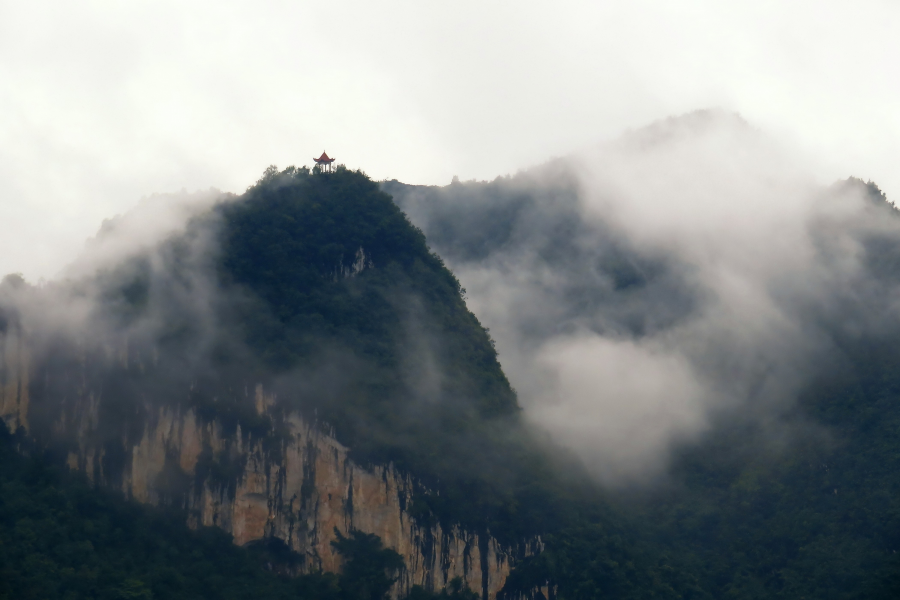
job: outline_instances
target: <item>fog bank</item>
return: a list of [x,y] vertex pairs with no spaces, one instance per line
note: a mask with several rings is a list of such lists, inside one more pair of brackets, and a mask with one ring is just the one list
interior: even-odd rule
[[789,151],[738,116],[720,111],[702,111],[659,122],[583,153],[489,183],[457,183],[441,188],[384,183],[467,288],[469,306],[493,333],[502,363],[531,419],[578,453],[602,481],[611,484],[643,482],[663,471],[675,445],[696,440],[720,418],[739,418],[774,424],[793,405],[806,384],[841,357],[834,341],[847,335],[879,335],[900,323],[892,298],[897,298],[897,285],[873,268],[875,242],[895,247],[900,235],[900,219],[875,188],[857,180],[827,188],[815,184],[815,165]]

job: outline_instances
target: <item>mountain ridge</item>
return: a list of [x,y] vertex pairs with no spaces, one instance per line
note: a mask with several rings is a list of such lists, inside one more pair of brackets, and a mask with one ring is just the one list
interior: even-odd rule
[[[582,188],[558,162],[556,179],[535,173],[488,183],[426,188],[383,182],[393,200],[361,173],[340,169],[331,174],[272,168],[243,196],[222,197],[170,235],[134,255],[111,254],[94,274],[37,288],[10,277],[0,287],[3,312],[2,417],[9,428],[29,428],[39,447],[127,495],[183,511],[195,526],[220,525],[245,545],[280,542],[303,557],[304,570],[342,570],[347,563],[334,543],[371,533],[405,558],[392,596],[466,593],[460,582],[484,598],[622,598],[891,597],[896,527],[890,473],[896,390],[890,320],[865,319],[858,307],[881,308],[900,265],[894,208],[874,185],[852,179],[825,194],[862,199],[864,219],[813,223],[817,251],[826,259],[841,255],[829,231],[858,242],[861,269],[828,302],[802,297],[789,313],[820,325],[834,353],[825,377],[808,380],[799,403],[779,415],[794,444],[775,445],[764,421],[735,420],[723,411],[708,435],[675,447],[668,485],[610,491],[594,483],[584,467],[525,420],[488,332],[469,309],[459,279],[445,267],[503,267],[515,277],[511,256],[526,256],[556,278],[566,296],[518,316],[532,318],[522,348],[553,335],[568,335],[587,325],[606,336],[641,340],[690,322],[709,302],[680,257],[649,251],[604,222],[581,218]],[[115,222],[97,239],[102,256],[103,236],[117,236]],[[467,300],[485,308],[475,286]]]

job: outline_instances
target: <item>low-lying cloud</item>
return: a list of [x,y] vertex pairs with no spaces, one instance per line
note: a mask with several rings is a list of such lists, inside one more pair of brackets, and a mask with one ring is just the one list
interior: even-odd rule
[[811,378],[839,358],[834,339],[843,335],[876,335],[897,324],[896,284],[872,271],[874,239],[890,246],[900,240],[900,224],[892,208],[859,180],[826,188],[816,183],[813,168],[735,115],[716,111],[703,111],[660,122],[584,153],[489,183],[459,183],[442,188],[409,187],[389,181],[385,185],[467,287],[469,305],[495,337],[501,360],[530,418],[578,453],[603,482],[617,484],[644,481],[663,470],[674,445],[697,439],[725,416],[774,422],[790,408]]
[[[674,447],[698,440],[724,418],[777,425],[814,378],[840,362],[846,340],[883,337],[900,330],[900,217],[873,187],[854,180],[825,188],[814,181],[815,170],[735,115],[706,111],[660,122],[583,153],[488,183],[455,183],[442,188],[383,184],[464,284],[470,309],[491,329],[504,369],[517,390],[527,417],[576,452],[602,482],[618,485],[645,482],[664,471]],[[215,268],[218,228],[213,205],[229,197],[214,192],[153,197],[126,215],[109,221],[65,273],[68,280],[32,288],[7,284],[2,291],[33,327],[36,342],[51,346],[59,333],[101,344],[185,337],[195,343],[171,361],[178,380],[191,380],[210,365],[197,363],[227,347],[234,363],[251,362],[249,352],[219,321],[250,300],[233,290],[224,295]],[[446,372],[414,302],[405,308],[409,356],[402,371],[416,397],[430,398],[453,373]]]

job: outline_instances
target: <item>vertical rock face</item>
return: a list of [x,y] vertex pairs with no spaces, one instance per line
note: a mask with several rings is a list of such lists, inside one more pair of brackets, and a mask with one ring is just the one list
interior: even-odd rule
[[29,381],[29,355],[20,331],[17,327],[8,324],[0,335],[0,416],[4,421],[9,429],[14,432],[20,427],[28,429]]
[[[416,483],[390,465],[365,468],[352,462],[345,447],[320,427],[296,414],[278,414],[278,433],[258,434],[238,431],[225,435],[223,424],[215,418],[201,419],[193,408],[144,406],[143,431],[112,443],[91,443],[98,422],[97,415],[103,401],[99,390],[81,389],[65,399],[68,408],[49,427],[70,441],[69,466],[83,471],[96,481],[121,489],[126,495],[146,504],[178,504],[188,509],[192,523],[219,527],[231,533],[239,545],[276,537],[306,558],[302,570],[338,571],[342,559],[331,546],[336,530],[345,534],[353,529],[378,535],[386,546],[403,555],[406,567],[393,591],[396,598],[417,584],[438,591],[458,576],[484,598],[494,598],[505,582],[515,559],[538,550],[539,541],[516,548],[504,547],[488,535],[435,524],[422,526],[407,511]],[[2,336],[3,352],[0,368],[0,414],[9,429],[29,428],[29,361],[21,335],[11,329]],[[257,415],[268,416],[274,411],[274,399],[268,396],[261,385],[256,385],[254,397]]]

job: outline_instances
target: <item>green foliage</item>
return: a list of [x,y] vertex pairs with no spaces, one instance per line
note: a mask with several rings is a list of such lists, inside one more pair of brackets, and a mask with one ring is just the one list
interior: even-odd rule
[[347,600],[383,600],[387,597],[391,587],[397,580],[397,574],[404,566],[403,558],[395,551],[383,548],[379,537],[356,530],[351,531],[350,537],[343,536],[335,527],[336,540],[330,543],[346,561],[341,574],[341,596]]
[[724,428],[701,446],[683,451],[673,476],[684,483],[683,489],[663,495],[647,497],[631,506],[646,523],[644,544],[664,552],[679,554],[684,569],[690,571],[714,597],[852,599],[896,598],[900,592],[900,441],[900,371],[896,366],[900,358],[893,343],[880,344],[871,339],[843,345],[849,363],[807,389],[787,447],[772,443],[765,432],[746,425]]
[[441,366],[456,374],[435,390],[461,404],[468,401],[483,417],[516,411],[516,399],[497,361],[493,343],[461,298],[459,282],[426,245],[423,233],[412,225],[386,194],[362,173],[340,169],[334,174],[309,175],[305,170],[286,170],[279,174],[268,173],[240,199],[220,206],[222,221],[221,279],[225,284],[238,285],[263,303],[236,307],[237,319],[249,343],[266,364],[281,370],[304,363],[321,354],[324,344],[372,362],[385,373],[370,383],[396,393],[413,393],[403,389],[399,371],[410,359],[411,337],[436,337]]
[[450,581],[447,587],[439,592],[429,592],[421,586],[413,586],[406,600],[479,600],[478,594],[464,586],[462,579],[458,577]]

